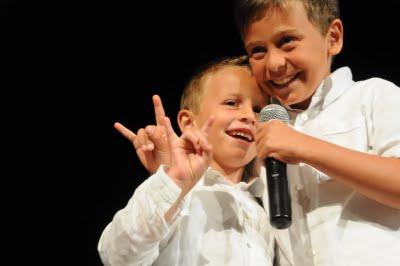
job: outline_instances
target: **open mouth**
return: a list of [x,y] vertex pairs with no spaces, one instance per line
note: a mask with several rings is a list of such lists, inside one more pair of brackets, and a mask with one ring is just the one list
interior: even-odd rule
[[297,73],[288,77],[282,79],[270,80],[269,79],[269,83],[273,85],[275,87],[279,88],[286,87],[292,82],[298,78],[300,74],[300,72]]
[[255,139],[254,138],[251,133],[245,131],[239,130],[232,130],[225,132],[231,137],[243,140],[247,142],[251,142]]

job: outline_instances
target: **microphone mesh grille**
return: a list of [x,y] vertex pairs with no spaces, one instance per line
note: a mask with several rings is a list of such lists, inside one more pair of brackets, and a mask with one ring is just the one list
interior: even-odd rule
[[276,104],[269,104],[262,109],[260,113],[260,122],[266,122],[272,119],[280,120],[286,123],[290,122],[289,121],[289,117],[288,113],[285,108],[280,105]]

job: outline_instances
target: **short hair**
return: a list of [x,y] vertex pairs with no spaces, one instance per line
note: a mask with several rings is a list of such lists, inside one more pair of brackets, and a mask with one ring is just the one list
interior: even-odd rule
[[279,10],[283,9],[293,2],[298,1],[302,3],[306,11],[309,21],[318,28],[320,32],[324,35],[326,34],[333,20],[340,17],[339,4],[339,0],[235,0],[234,9],[236,25],[243,40],[249,26],[254,22],[262,18],[267,10],[275,9]]
[[241,56],[225,57],[221,59],[216,60],[206,64],[200,67],[197,72],[189,81],[185,87],[182,94],[180,104],[180,110],[184,109],[189,110],[197,114],[200,110],[200,105],[205,90],[204,85],[207,77],[211,74],[213,74],[226,67],[231,66],[243,67],[249,70],[250,74],[251,71],[247,55],[243,55]]

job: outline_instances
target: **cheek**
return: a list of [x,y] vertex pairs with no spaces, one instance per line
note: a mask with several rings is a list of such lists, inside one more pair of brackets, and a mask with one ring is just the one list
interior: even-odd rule
[[257,60],[255,63],[254,60],[251,64],[252,71],[258,85],[260,87],[264,94],[271,95],[271,90],[267,87],[265,77],[265,68],[264,61],[262,60]]
[[221,138],[225,137],[224,136],[224,133],[222,129],[220,129],[214,124],[213,126],[208,133],[208,140],[213,147],[216,146],[218,146],[221,142]]
[[250,65],[253,73],[257,81],[260,81],[264,76],[264,72],[265,66],[263,60],[251,60]]
[[318,47],[306,47],[301,51],[297,51],[300,53],[297,53],[293,60],[298,65],[305,68],[310,69],[315,69],[315,71],[322,71],[325,69],[327,61],[327,53],[325,49],[322,49]]

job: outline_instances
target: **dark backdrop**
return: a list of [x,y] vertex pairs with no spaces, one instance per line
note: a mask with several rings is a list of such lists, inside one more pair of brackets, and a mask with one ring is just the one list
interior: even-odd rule
[[[18,229],[9,230],[15,243],[11,249],[21,256],[12,257],[16,263],[28,256],[31,265],[100,265],[96,247],[100,234],[117,210],[124,207],[136,188],[148,175],[139,162],[132,145],[113,129],[113,122],[118,121],[135,130],[154,121],[151,96],[158,93],[162,97],[167,114],[173,118],[174,126],[179,103],[179,96],[186,81],[199,65],[222,56],[244,53],[233,19],[230,0],[211,0],[175,2],[155,1],[142,2],[130,1],[80,1],[24,2],[16,0],[2,0],[0,4],[2,56],[3,101],[12,107],[2,107],[4,133],[10,136],[5,139],[5,147],[10,148],[7,164],[12,170],[7,176],[12,181],[12,204],[9,214],[12,226],[18,224]],[[356,80],[376,76],[388,79],[400,85],[400,74],[397,35],[399,2],[394,0],[371,4],[360,4],[365,1],[342,1],[341,7],[345,30],[344,51],[336,58],[335,66],[350,65]],[[33,256],[21,255],[30,252]]]

